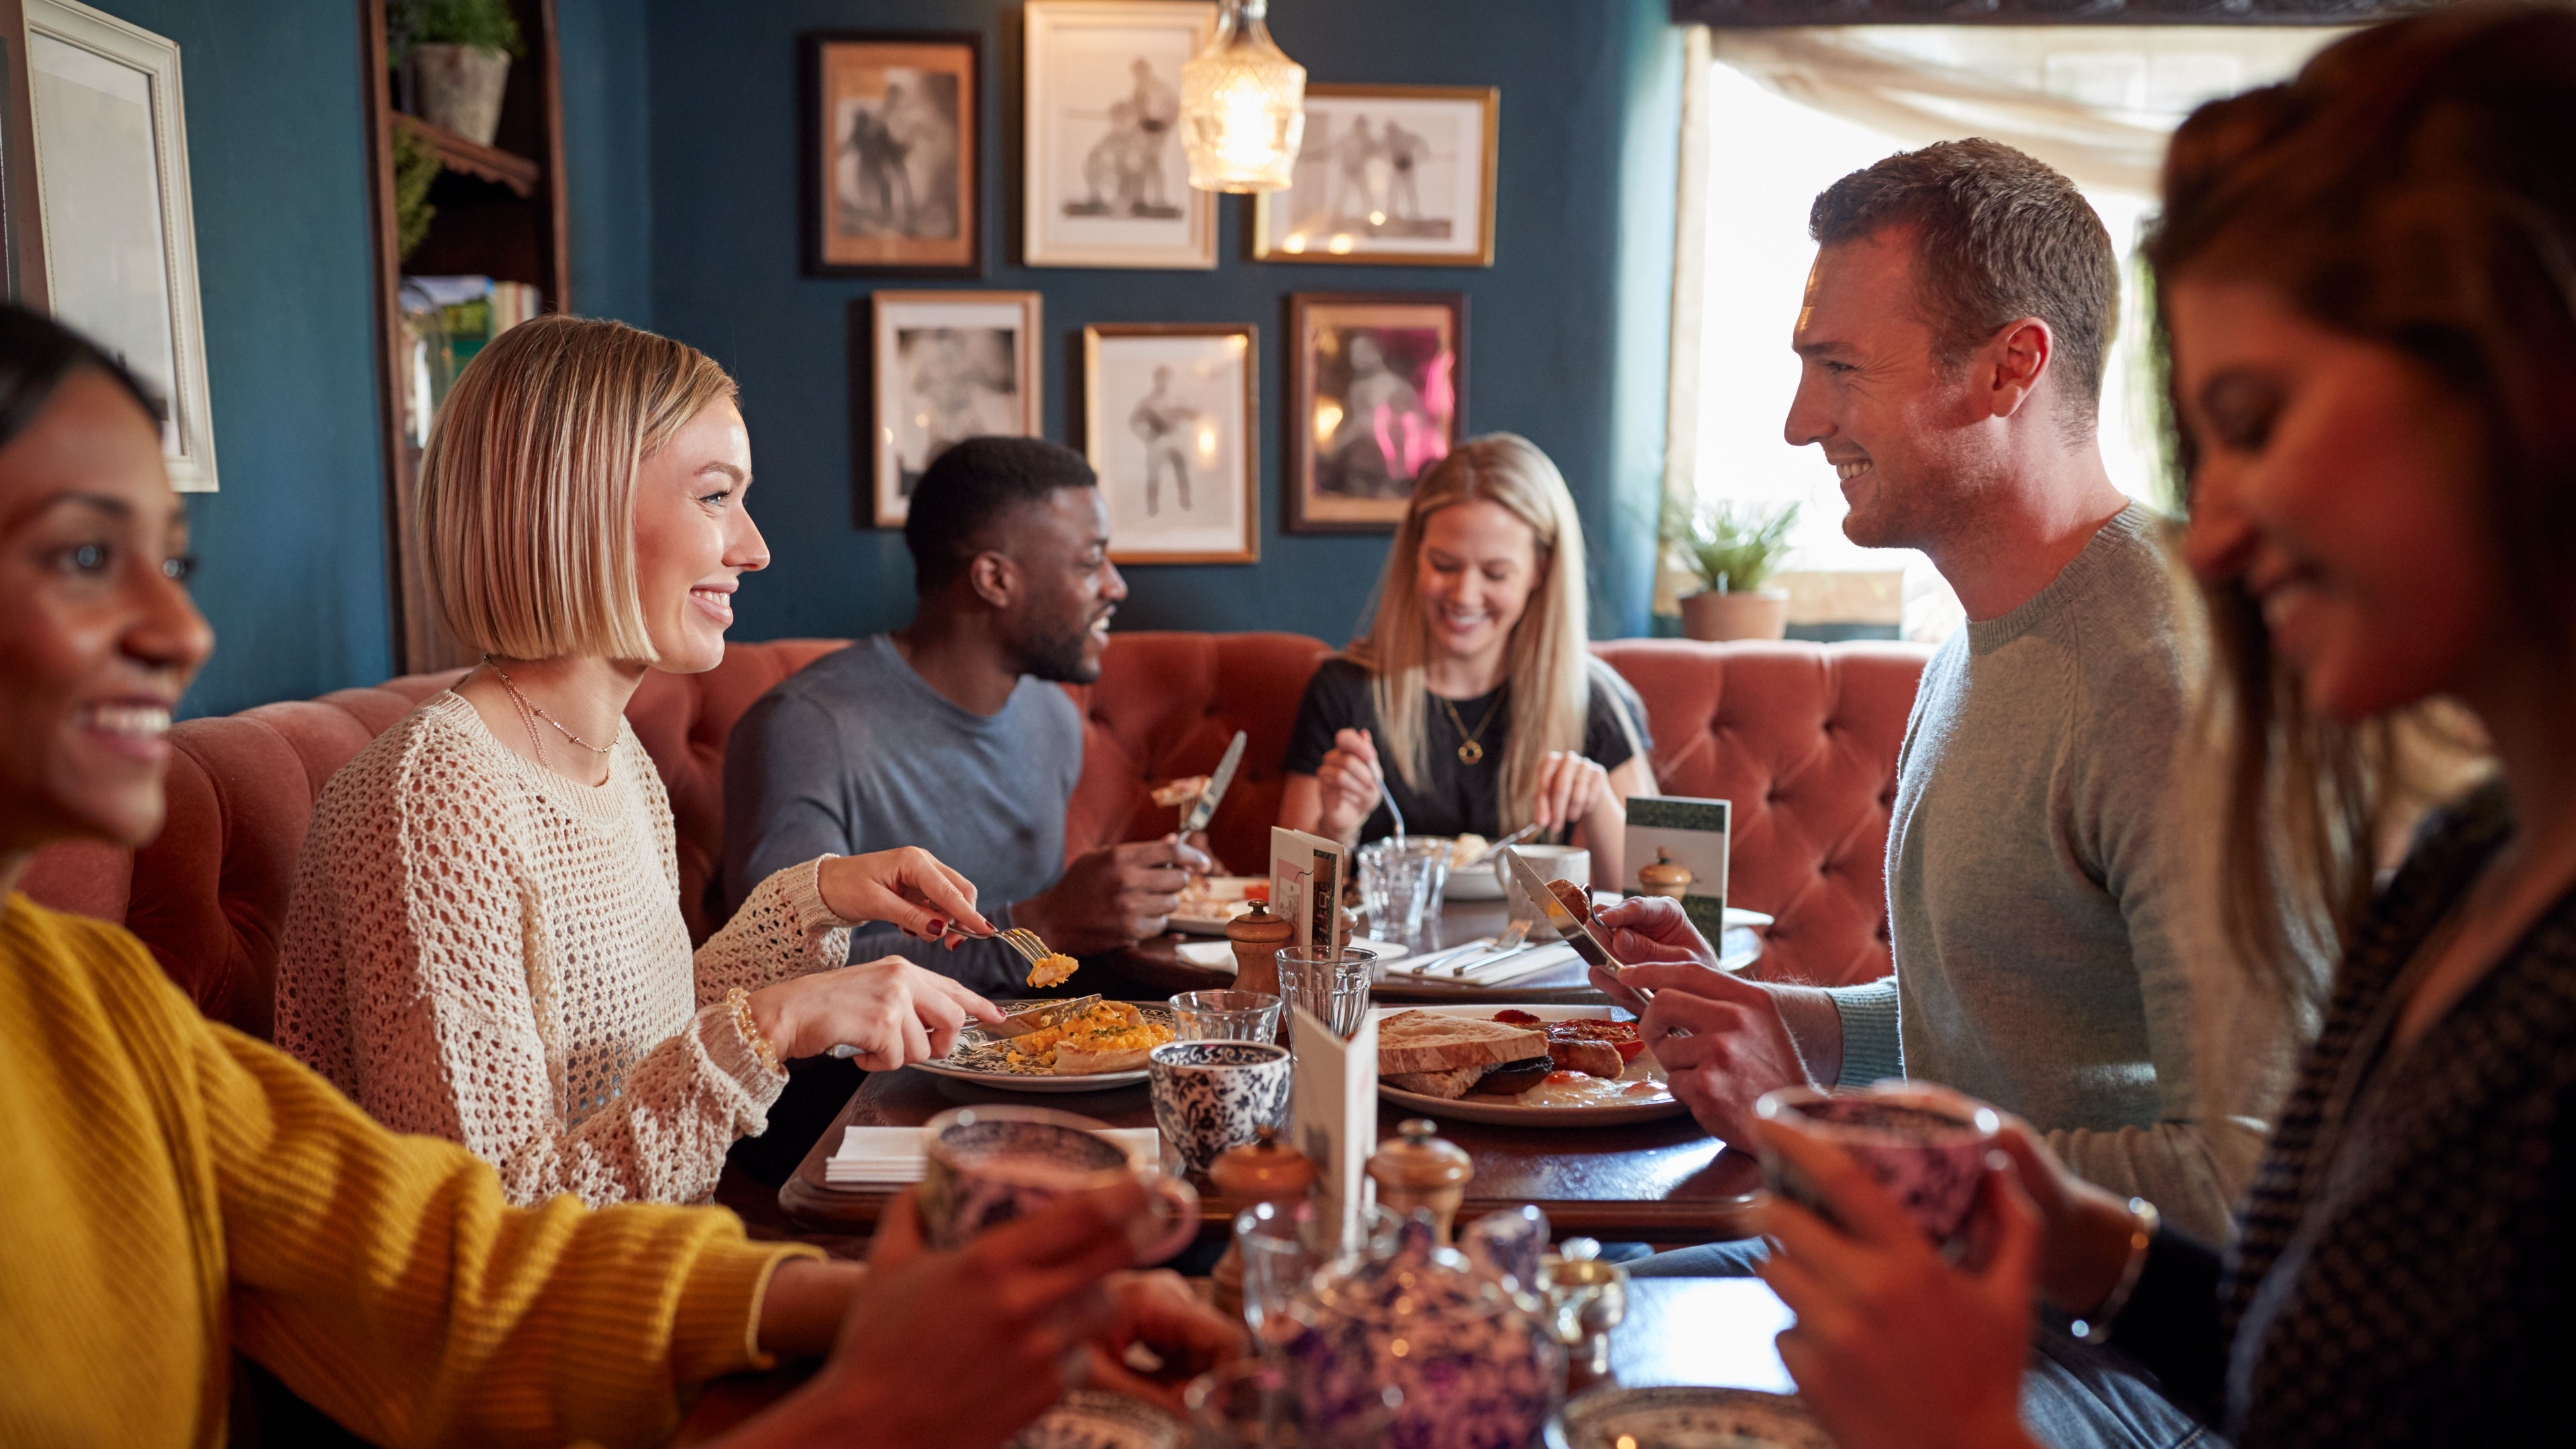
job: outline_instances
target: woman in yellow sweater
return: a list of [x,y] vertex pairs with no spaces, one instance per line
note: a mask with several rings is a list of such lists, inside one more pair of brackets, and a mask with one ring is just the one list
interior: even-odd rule
[[247,1355],[350,1428],[381,1444],[646,1443],[667,1435],[699,1382],[787,1357],[830,1357],[808,1385],[728,1438],[734,1444],[995,1444],[1050,1402],[1093,1338],[1147,1337],[1193,1361],[1224,1351],[1224,1330],[1178,1300],[1169,1274],[1105,1278],[1128,1263],[1137,1195],[1100,1195],[994,1232],[959,1254],[886,1253],[873,1269],[824,1262],[807,1246],[748,1243],[729,1213],[662,1206],[509,1208],[492,1169],[449,1142],[391,1134],[283,1053],[201,1017],[123,929],[39,909],[13,891],[35,849],[69,838],[138,846],[161,826],[169,715],[212,643],[184,588],[187,516],[167,483],[145,395],[94,349],[41,316],[0,304],[0,1099],[9,1181],[0,1212],[0,1444],[213,1445],[224,1439],[232,1353]]

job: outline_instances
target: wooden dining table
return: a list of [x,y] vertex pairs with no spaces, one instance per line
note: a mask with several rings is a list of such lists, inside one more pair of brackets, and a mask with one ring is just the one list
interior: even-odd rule
[[[1432,976],[1416,977],[1405,972],[1402,957],[1382,963],[1371,994],[1377,1000],[1410,1004],[1445,1004],[1487,999],[1518,1004],[1598,1005],[1608,999],[1588,981],[1585,964],[1574,959],[1527,977],[1491,986],[1447,978],[1438,967]],[[1215,967],[1196,964],[1181,956],[1181,947],[1192,942],[1223,943],[1224,937],[1167,932],[1113,954],[1108,963],[1116,973],[1148,991],[1172,993],[1230,987],[1235,976],[1230,963]],[[1502,934],[1510,924],[1505,901],[1445,901],[1436,921],[1426,924],[1415,955]],[[1734,971],[1755,967],[1763,945],[1757,930],[1740,926],[1727,929],[1717,944],[1722,968]]]
[[[1590,1128],[1503,1126],[1440,1120],[1439,1133],[1465,1150],[1476,1168],[1459,1219],[1528,1204],[1545,1211],[1556,1234],[1675,1246],[1747,1236],[1742,1217],[1760,1183],[1759,1165],[1746,1153],[1728,1151],[1685,1113],[1650,1122]],[[1142,1083],[1105,1091],[1052,1094],[1007,1091],[911,1069],[870,1074],[777,1194],[780,1208],[797,1226],[823,1234],[867,1232],[893,1194],[889,1189],[836,1186],[826,1181],[824,1165],[850,1126],[918,1126],[951,1107],[1005,1102],[1059,1108],[1120,1128],[1154,1126],[1148,1087]],[[1202,1181],[1202,1236],[1222,1237],[1238,1204],[1224,1202]],[[1398,1122],[1414,1114],[1380,1103],[1380,1139],[1395,1136]]]

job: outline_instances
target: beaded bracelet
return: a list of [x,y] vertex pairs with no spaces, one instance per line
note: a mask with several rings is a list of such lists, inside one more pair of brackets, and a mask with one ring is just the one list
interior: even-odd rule
[[729,990],[727,999],[737,1028],[764,1068],[775,1077],[785,1075],[774,1046],[761,1032],[750,1008],[748,994],[743,988],[736,987]]
[[2127,1204],[2133,1219],[2130,1250],[2120,1278],[2110,1293],[2090,1317],[2073,1319],[2068,1330],[2080,1341],[2089,1345],[2101,1345],[2110,1338],[2117,1315],[2125,1306],[2141,1278],[2151,1243],[2160,1226],[2160,1215],[2153,1204],[2142,1198],[2132,1197]]

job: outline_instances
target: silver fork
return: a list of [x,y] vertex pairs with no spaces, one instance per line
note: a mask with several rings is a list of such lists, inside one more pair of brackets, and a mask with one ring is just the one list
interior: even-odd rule
[[997,939],[1014,950],[1033,966],[1053,953],[1033,931],[1023,928],[1013,928],[993,933],[980,939]]
[[1491,949],[1485,956],[1466,959],[1448,969],[1453,977],[1463,977],[1468,970],[1494,964],[1507,956],[1518,954],[1529,931],[1534,923],[1527,920],[1517,920],[1510,923],[1505,932],[1492,943]]

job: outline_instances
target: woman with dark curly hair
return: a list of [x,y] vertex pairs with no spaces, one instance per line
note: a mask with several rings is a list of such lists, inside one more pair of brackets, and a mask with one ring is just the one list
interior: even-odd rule
[[[2322,1028],[2284,1107],[2227,1260],[2068,1177],[2024,1136],[1986,1186],[1984,1248],[1966,1268],[1943,1263],[1843,1153],[1797,1131],[1770,1128],[1771,1141],[1824,1184],[1845,1229],[1781,1204],[1763,1226],[1783,1247],[1765,1273],[1801,1316],[1781,1351],[1844,1449],[1900,1444],[2021,1444],[2014,1397],[2034,1290],[2157,1372],[2168,1390],[2242,1446],[2542,1442],[2564,1436],[2571,1214],[2576,1208],[2576,529],[2576,12],[2477,4],[2364,31],[2322,52],[2294,82],[2203,107],[2175,137],[2152,246],[2192,505],[2189,547],[2219,645],[2212,734],[2227,763],[2229,912],[2254,961],[2293,962],[2275,900],[2311,902],[2309,926],[2343,945],[2330,984],[2274,969],[2270,989],[2292,999],[2324,987]],[[2466,708],[2495,758],[2495,775],[2428,823],[2396,875],[2374,890],[2372,841],[2385,837],[2407,727],[2443,701]]]

